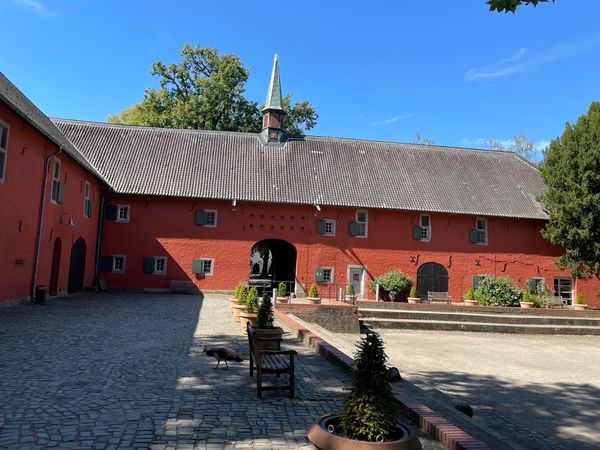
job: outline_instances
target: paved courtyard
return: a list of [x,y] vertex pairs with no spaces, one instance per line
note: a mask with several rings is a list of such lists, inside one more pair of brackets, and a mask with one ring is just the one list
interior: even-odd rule
[[226,299],[217,297],[202,300],[193,296],[159,295],[110,295],[94,294],[50,301],[46,306],[27,304],[0,309],[0,448],[237,448],[306,448],[306,431],[319,415],[339,409],[345,377],[338,369],[306,348],[292,341],[289,346],[299,351],[297,369],[297,399],[289,401],[286,391],[265,392],[263,402],[255,397],[255,379],[248,376],[247,362],[230,365],[228,370],[214,369],[215,361],[200,353],[205,345],[224,343],[231,345],[247,360],[247,340],[227,313]]

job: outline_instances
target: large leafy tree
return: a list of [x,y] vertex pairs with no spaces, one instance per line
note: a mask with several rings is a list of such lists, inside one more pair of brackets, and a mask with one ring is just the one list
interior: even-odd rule
[[[109,122],[133,125],[230,131],[258,132],[261,128],[261,116],[258,103],[247,99],[244,95],[249,73],[237,56],[232,54],[220,55],[217,49],[185,44],[181,52],[182,58],[180,63],[167,65],[160,61],[153,63],[151,74],[160,78],[160,89],[147,88],[142,101],[108,118]],[[284,99],[284,107],[287,112],[285,125],[288,132],[292,134],[302,134],[316,125],[318,114],[307,100],[292,105],[289,93]]]
[[538,3],[554,2],[554,0],[487,0],[487,4],[489,5],[491,11],[506,12],[515,12],[518,7],[522,5],[530,5],[537,6]]
[[567,123],[564,133],[552,142],[545,152],[545,158],[541,165],[542,178],[548,187],[547,191],[540,198],[549,214],[549,221],[543,232],[550,241],[565,248],[565,254],[558,259],[559,268],[569,268],[578,279],[593,276],[600,278],[600,102],[593,102],[586,115],[581,116],[574,125]]

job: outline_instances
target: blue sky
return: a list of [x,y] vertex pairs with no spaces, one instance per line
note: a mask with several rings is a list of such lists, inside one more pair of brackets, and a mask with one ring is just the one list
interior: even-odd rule
[[417,132],[441,145],[484,147],[487,139],[505,140],[520,132],[540,146],[562,133],[566,121],[572,122],[587,110],[591,101],[600,100],[600,1],[590,0],[559,0],[554,4],[520,8],[516,14],[489,13],[484,0],[405,0],[391,6],[388,1],[242,1],[153,1],[0,0],[4,45],[0,46],[0,69],[49,116],[100,121],[142,99],[144,88],[157,85],[157,80],[149,74],[153,61],[176,62],[183,43],[197,43],[239,55],[251,72],[247,88],[248,98],[264,102],[274,52],[280,55],[283,91],[292,93],[297,100],[308,99],[320,114],[319,124],[310,134],[406,142],[412,140]]

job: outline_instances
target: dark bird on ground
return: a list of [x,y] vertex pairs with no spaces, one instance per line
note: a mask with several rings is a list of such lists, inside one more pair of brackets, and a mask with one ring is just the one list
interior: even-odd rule
[[226,368],[228,368],[228,361],[243,362],[243,359],[237,356],[236,352],[231,348],[227,346],[216,346],[212,347],[205,347],[203,351],[207,356],[214,357],[218,361],[215,369],[218,368],[221,361],[224,361],[226,365]]

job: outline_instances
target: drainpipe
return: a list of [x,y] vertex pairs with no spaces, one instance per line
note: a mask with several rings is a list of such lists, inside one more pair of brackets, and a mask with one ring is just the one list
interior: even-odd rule
[[42,179],[42,189],[39,213],[39,218],[34,259],[34,265],[32,277],[31,297],[35,299],[35,294],[37,279],[38,262],[39,258],[41,243],[41,237],[42,233],[44,216],[47,179],[47,175],[49,170],[49,165],[51,157],[60,154],[64,148],[61,145],[58,150],[46,156],[44,162],[44,173]]

